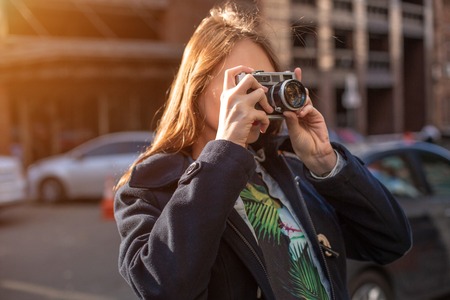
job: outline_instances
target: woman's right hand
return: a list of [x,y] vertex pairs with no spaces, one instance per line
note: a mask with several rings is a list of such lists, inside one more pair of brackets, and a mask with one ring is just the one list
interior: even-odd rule
[[[245,147],[250,143],[255,141],[261,132],[265,132],[269,125],[269,120],[267,113],[273,112],[273,108],[269,104],[265,95],[267,88],[260,84],[251,74],[247,74],[239,83],[236,83],[236,76],[242,73],[250,73],[255,71],[251,68],[243,66],[238,66],[225,71],[223,90],[220,99],[220,107],[219,120],[216,139],[222,139],[230,141]],[[259,104],[263,110],[256,109],[255,104]]]

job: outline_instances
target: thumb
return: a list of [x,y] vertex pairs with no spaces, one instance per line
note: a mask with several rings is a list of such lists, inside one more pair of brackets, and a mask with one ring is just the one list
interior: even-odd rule
[[286,124],[288,128],[289,133],[293,134],[295,135],[299,133],[300,129],[300,127],[297,115],[293,112],[289,111],[285,111],[284,113]]

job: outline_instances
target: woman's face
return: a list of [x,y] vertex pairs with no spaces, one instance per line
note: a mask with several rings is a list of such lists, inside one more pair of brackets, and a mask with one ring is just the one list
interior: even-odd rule
[[[257,44],[249,40],[242,40],[237,43],[229,54],[225,59],[223,63],[218,66],[214,73],[214,77],[203,93],[200,95],[199,100],[200,109],[205,118],[205,129],[201,132],[200,140],[205,143],[211,140],[215,139],[218,126],[220,103],[220,97],[223,89],[224,75],[225,70],[241,65],[252,68],[255,70],[262,70],[267,72],[271,72],[275,71],[265,51]],[[247,144],[254,142],[258,139],[260,131],[259,125],[255,125],[251,130]]]

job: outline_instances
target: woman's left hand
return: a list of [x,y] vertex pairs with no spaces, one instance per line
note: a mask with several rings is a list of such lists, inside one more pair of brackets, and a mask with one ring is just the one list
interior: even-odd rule
[[[308,96],[306,103],[302,108],[297,111],[285,111],[284,114],[293,148],[296,154],[303,162],[310,171],[319,176],[325,176],[334,168],[337,158],[335,153],[330,143],[327,127],[323,116],[313,105],[309,95]],[[295,68],[296,79],[301,80],[302,75],[300,68]]]

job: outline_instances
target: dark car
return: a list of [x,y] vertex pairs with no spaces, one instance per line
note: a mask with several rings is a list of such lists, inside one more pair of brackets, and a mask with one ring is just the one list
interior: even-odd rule
[[354,154],[361,158],[372,172],[396,197],[403,208],[411,224],[413,235],[413,247],[406,255],[394,263],[384,266],[377,265],[372,263],[348,260],[349,287],[352,300],[431,299],[445,295],[450,295],[450,151],[431,143],[419,142],[396,142],[374,145],[360,149],[352,150]]

